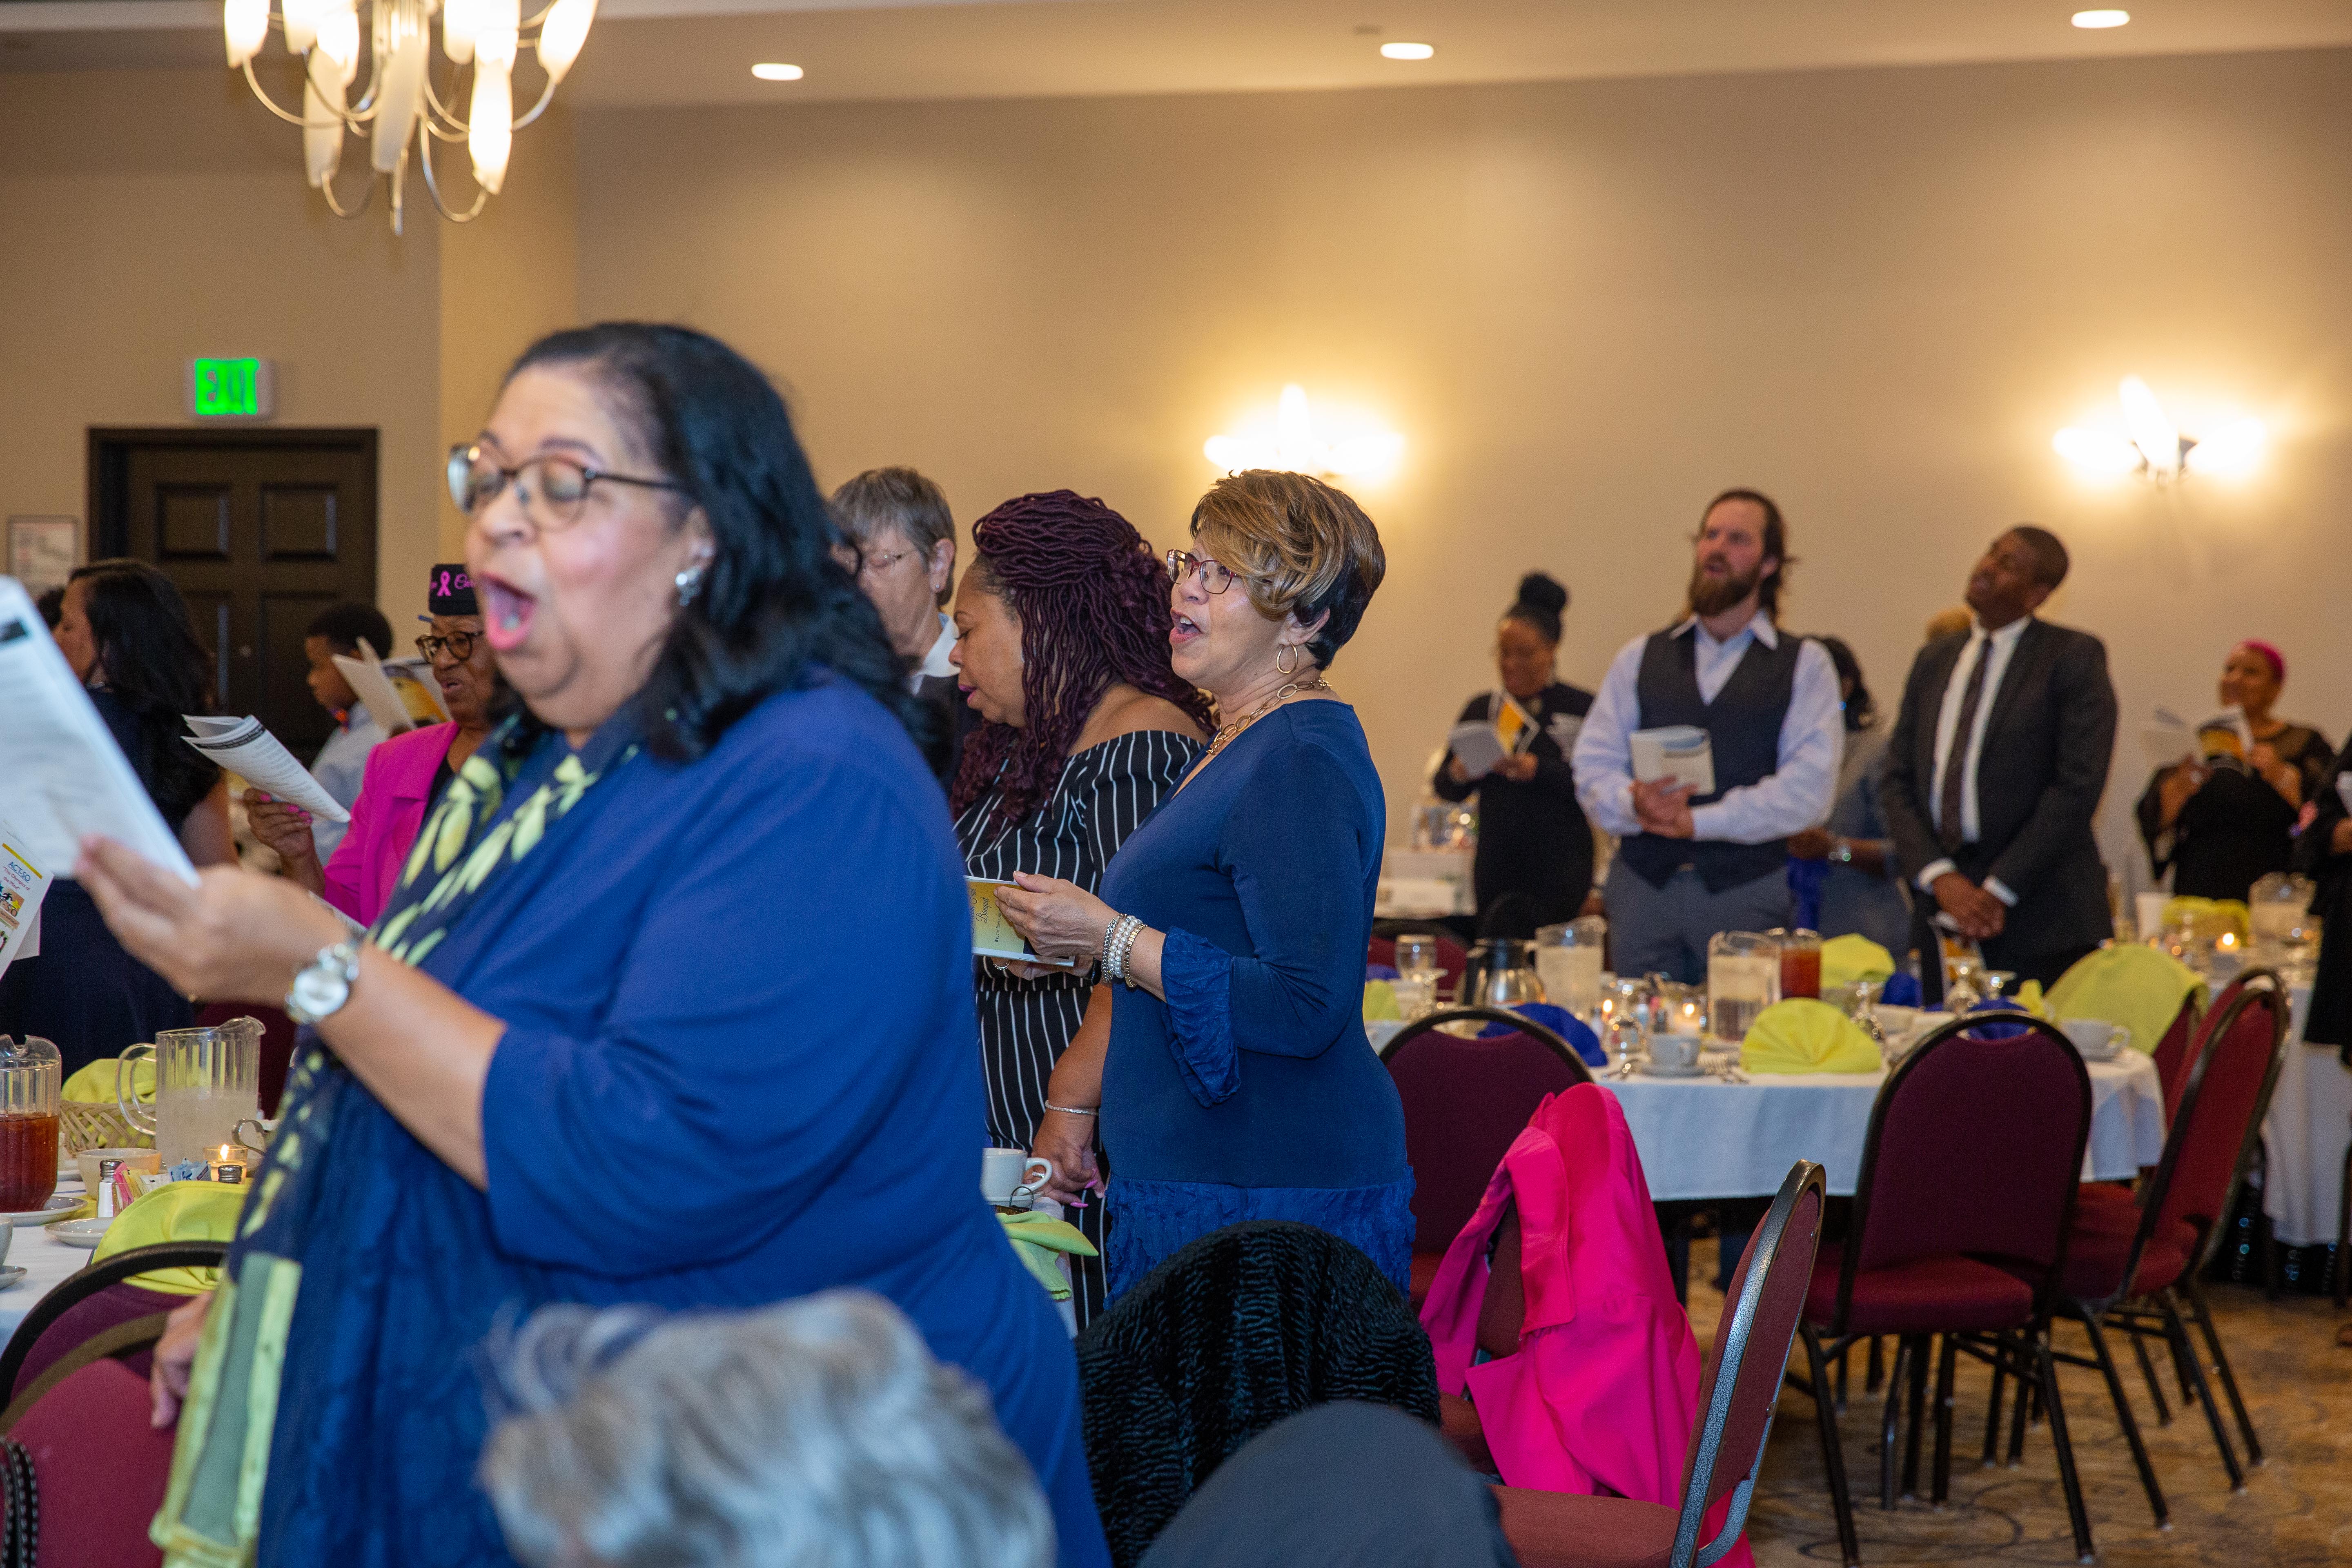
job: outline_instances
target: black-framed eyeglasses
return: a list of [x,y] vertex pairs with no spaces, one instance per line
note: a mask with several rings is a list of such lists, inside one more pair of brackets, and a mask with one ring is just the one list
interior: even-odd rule
[[591,487],[598,481],[677,491],[683,489],[674,481],[605,472],[558,455],[543,454],[509,468],[498,463],[478,444],[461,444],[451,448],[446,466],[447,485],[454,503],[470,518],[513,483],[524,517],[537,528],[552,531],[569,527],[579,520]]
[[468,660],[478,639],[475,633],[454,632],[444,636],[430,634],[419,635],[415,640],[415,646],[428,661],[436,662],[445,648],[453,661],[461,664]]
[[1254,580],[1246,574],[1235,573],[1219,563],[1190,552],[1171,549],[1167,552],[1166,560],[1171,585],[1179,585],[1196,573],[1200,575],[1203,588],[1212,595],[1223,594],[1236,578],[1244,582]]

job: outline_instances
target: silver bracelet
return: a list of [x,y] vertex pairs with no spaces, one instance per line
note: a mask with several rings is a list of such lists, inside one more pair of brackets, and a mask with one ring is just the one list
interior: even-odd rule
[[1132,987],[1133,984],[1127,972],[1127,963],[1136,939],[1143,928],[1143,922],[1137,917],[1126,915],[1118,921],[1110,942],[1110,952],[1106,972],[1110,978]]
[[1049,1111],[1085,1116],[1099,1116],[1099,1107],[1086,1108],[1061,1106],[1046,1100],[1044,1104],[1044,1109]]
[[1114,914],[1113,918],[1106,924],[1102,939],[1098,963],[1103,973],[1108,977],[1110,973],[1111,955],[1114,938],[1125,917]]

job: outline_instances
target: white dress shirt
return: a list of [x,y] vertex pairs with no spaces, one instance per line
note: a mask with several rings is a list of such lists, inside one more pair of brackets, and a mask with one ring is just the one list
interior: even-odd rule
[[958,672],[948,658],[958,639],[953,622],[944,612],[938,616],[940,626],[939,635],[919,668],[908,677],[908,689],[910,693],[919,691],[921,680],[928,678],[954,678]]
[[[383,728],[369,714],[364,704],[354,702],[341,725],[321,748],[310,771],[323,790],[348,810],[354,805],[361,792],[367,755],[386,738]],[[331,858],[351,825],[314,817],[310,825],[316,853],[321,866]]]
[[[1695,838],[1755,844],[1787,837],[1823,819],[1833,802],[1843,737],[1837,674],[1827,650],[1815,641],[1801,644],[1788,710],[1780,726],[1775,771],[1755,784],[1728,789],[1718,801],[1692,808]],[[1633,807],[1630,733],[1642,726],[1637,679],[1648,637],[1633,638],[1614,658],[1578,736],[1572,760],[1580,800],[1590,818],[1621,838],[1644,832]],[[1670,635],[1695,637],[1695,676],[1702,700],[1711,705],[1753,642],[1776,649],[1780,634],[1762,611],[1731,638],[1717,642],[1694,616]]]
[[[2000,687],[2016,647],[2032,616],[2023,616],[1990,634],[1973,621],[1971,639],[1953,668],[1942,698],[1937,726],[1933,769],[1927,803],[1930,826],[1940,833],[1944,782],[1955,743],[1966,690],[1978,659],[1989,659],[1977,711],[1962,751],[1961,836],[1964,842],[1974,843],[1979,839],[1979,771],[1984,736]],[[1937,878],[1958,868],[1950,858],[1939,858],[1923,868],[1916,880],[1921,890],[1929,889]],[[2018,896],[1997,879],[1988,878],[1983,886],[2005,904],[2014,907]]]

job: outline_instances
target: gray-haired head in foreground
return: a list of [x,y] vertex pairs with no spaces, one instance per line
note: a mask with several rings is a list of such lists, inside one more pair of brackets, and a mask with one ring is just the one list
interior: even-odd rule
[[[887,467],[862,471],[835,489],[827,504],[838,529],[866,555],[886,547],[892,530],[903,535],[906,542],[928,560],[940,542],[954,540],[954,519],[940,485],[917,470],[907,467]],[[942,608],[950,602],[951,594],[944,587],[936,598]]]
[[985,1391],[960,1370],[934,1362],[908,1321],[889,1303],[865,1291],[834,1290],[759,1311],[667,1316],[646,1308],[548,1307],[534,1314],[506,1348],[499,1372],[509,1413],[491,1431],[479,1471],[513,1553],[533,1568],[1048,1568],[1055,1557],[1052,1516],[1025,1458],[997,1427]]

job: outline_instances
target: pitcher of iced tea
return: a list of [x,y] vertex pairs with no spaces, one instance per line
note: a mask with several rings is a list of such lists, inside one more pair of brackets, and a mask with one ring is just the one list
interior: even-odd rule
[[[258,1116],[258,1051],[263,1029],[256,1018],[239,1017],[214,1026],[160,1031],[155,1043],[134,1045],[122,1052],[118,1068],[118,1106],[125,1119],[140,1131],[152,1133],[163,1169],[187,1160],[219,1160],[221,1146],[240,1144],[236,1129],[242,1121]],[[155,1095],[152,1110],[130,1095],[130,1068],[136,1053],[152,1053],[155,1062]]]
[[54,1193],[58,1178],[58,1110],[62,1077],[60,1054],[49,1040],[27,1035],[21,1043],[0,1033],[0,1212],[19,1213],[39,1209]]

